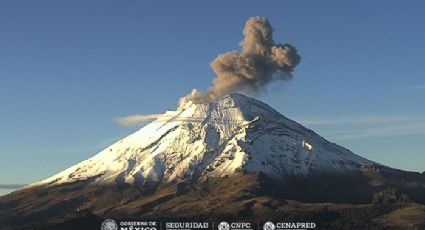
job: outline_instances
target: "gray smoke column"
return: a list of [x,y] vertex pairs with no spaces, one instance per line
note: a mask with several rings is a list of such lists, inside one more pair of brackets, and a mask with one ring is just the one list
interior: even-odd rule
[[278,80],[291,80],[294,67],[299,63],[301,58],[298,54],[296,49],[292,45],[275,43],[272,38],[273,30],[268,20],[264,17],[251,17],[247,22],[243,31],[244,39],[240,44],[242,49],[240,52],[236,51],[232,51],[221,54],[209,64],[217,76],[213,81],[213,86],[204,92],[193,89],[191,93],[181,98],[178,106],[183,108],[186,103],[191,102],[196,104],[214,101],[224,95],[235,92],[242,92],[250,95],[254,95],[263,89],[268,83]]

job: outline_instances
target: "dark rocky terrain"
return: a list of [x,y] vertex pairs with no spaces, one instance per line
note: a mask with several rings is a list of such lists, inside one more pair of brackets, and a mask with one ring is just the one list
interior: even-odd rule
[[244,219],[254,221],[276,220],[285,221],[303,221],[316,222],[321,229],[424,229],[425,219],[425,179],[422,174],[404,172],[399,175],[387,175],[382,171],[375,175],[365,174],[354,175],[350,178],[340,178],[327,175],[315,178],[293,178],[289,183],[278,183],[261,173],[251,174],[237,174],[232,177],[211,179],[200,183],[188,183],[184,182],[159,186],[147,190],[131,186],[125,188],[116,186],[106,187],[93,186],[89,183],[81,182],[53,187],[48,189],[41,187],[18,191],[0,198],[0,229],[76,229],[96,229],[105,218],[142,220],[141,219],[169,220],[198,219],[218,222],[227,219]]

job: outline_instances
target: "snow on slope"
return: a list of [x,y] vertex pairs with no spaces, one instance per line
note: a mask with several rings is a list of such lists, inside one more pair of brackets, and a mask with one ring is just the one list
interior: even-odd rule
[[81,162],[50,178],[32,185],[69,183],[82,180],[93,179],[94,183],[105,184],[117,183],[121,184],[148,185],[160,182],[167,182],[185,180],[201,180],[211,176],[216,177],[222,177],[239,171],[256,172],[261,171],[272,177],[284,177],[290,175],[306,175],[317,172],[344,173],[359,169],[361,165],[370,161],[354,154],[348,150],[327,141],[312,131],[285,117],[267,105],[254,99],[238,94],[231,94],[209,104],[189,104],[181,110],[168,112],[139,130],[108,147],[93,157]]

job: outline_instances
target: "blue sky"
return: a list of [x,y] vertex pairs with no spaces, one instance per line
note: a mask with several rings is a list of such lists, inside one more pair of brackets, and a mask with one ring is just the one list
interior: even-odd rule
[[373,1],[210,1],[0,1],[0,8],[0,184],[26,184],[48,177],[94,154],[135,129],[117,125],[113,118],[125,115],[159,113],[177,106],[178,98],[188,93],[192,88],[207,89],[214,77],[208,63],[222,52],[239,48],[244,23],[250,16],[267,16],[275,30],[274,37],[275,42],[292,43],[303,57],[290,82],[272,84],[259,98],[287,116],[300,122],[330,140],[346,147],[360,155],[390,166],[407,170],[425,171],[425,153],[422,146],[425,139],[425,25],[425,1]]

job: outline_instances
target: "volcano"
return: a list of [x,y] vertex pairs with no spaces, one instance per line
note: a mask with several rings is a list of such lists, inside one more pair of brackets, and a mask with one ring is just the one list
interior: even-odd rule
[[309,212],[330,213],[329,209],[319,211],[322,207],[349,208],[367,207],[372,204],[389,204],[413,203],[418,205],[425,204],[425,175],[418,173],[399,170],[371,161],[327,140],[296,122],[287,118],[264,103],[240,94],[230,94],[210,103],[200,104],[189,103],[175,111],[168,111],[137,131],[111,145],[96,155],[73,166],[47,179],[30,185],[0,198],[0,225],[5,229],[44,229],[50,226],[74,226],[77,220],[83,220],[87,223],[107,218],[137,217],[166,219],[183,218],[219,219],[232,217],[257,219],[278,217],[279,213],[301,213]]

